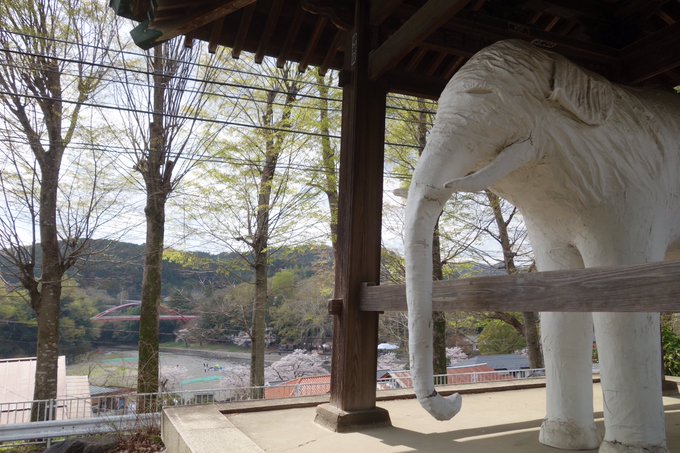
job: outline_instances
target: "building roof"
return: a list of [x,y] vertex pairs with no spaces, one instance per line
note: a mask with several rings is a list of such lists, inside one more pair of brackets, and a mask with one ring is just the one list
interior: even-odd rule
[[[25,403],[32,401],[35,379],[36,357],[8,359],[0,359],[0,424],[30,422],[30,404]],[[65,356],[59,356],[58,365],[57,399],[62,401],[57,403],[57,418],[88,417],[91,413],[91,406],[87,400],[90,396],[88,376],[66,376]],[[75,400],[68,400],[68,398],[80,398]]]
[[483,355],[477,356],[461,361],[456,364],[457,367],[461,367],[484,364],[489,366],[493,370],[510,370],[529,369],[529,362],[528,357],[517,354],[502,354],[500,355]]
[[[470,56],[493,42],[504,39],[522,39],[564,55],[582,65],[615,81],[632,85],[647,83],[669,87],[680,84],[680,3],[672,0],[598,0],[584,1],[562,0],[452,0],[447,2],[432,0],[370,0],[370,27],[375,43],[370,59],[371,77],[384,81],[391,90],[437,98],[446,82]],[[177,36],[185,36],[187,46],[198,40],[206,41],[211,52],[222,46],[229,47],[234,58],[243,51],[254,52],[257,63],[267,56],[275,58],[279,66],[289,61],[297,62],[300,71],[316,65],[322,71],[343,68],[345,48],[345,31],[353,29],[355,0],[197,0],[188,3],[182,0],[111,0],[117,14],[141,22],[130,32],[138,45],[146,49]]]
[[[34,384],[35,380],[36,357],[26,357],[28,358],[4,359],[0,360],[0,404],[9,402],[28,401],[33,399]],[[58,361],[57,397],[66,397],[66,375],[65,356],[59,356]]]
[[331,375],[322,375],[320,376],[309,376],[297,378],[289,381],[284,382],[278,385],[265,388],[265,399],[274,399],[308,396],[314,396],[328,394],[330,391],[330,385]]

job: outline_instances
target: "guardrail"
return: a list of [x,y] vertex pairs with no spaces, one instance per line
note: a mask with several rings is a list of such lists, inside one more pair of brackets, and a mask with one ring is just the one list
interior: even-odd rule
[[[213,404],[256,399],[275,399],[322,395],[330,393],[330,376],[302,377],[294,384],[269,385],[264,387],[226,388],[189,390],[151,394],[124,394],[38,401],[13,402],[0,404],[0,443],[38,439],[46,439],[96,433],[131,430],[159,423],[162,408],[176,406]],[[451,368],[448,374],[435,376],[435,385],[455,385],[530,379],[544,377],[544,369],[528,369],[465,373]],[[376,380],[376,391],[412,388],[412,380],[409,370],[385,372],[386,377]],[[30,422],[31,409],[35,406],[41,407],[43,418],[52,413],[53,420]]]
[[0,442],[6,442],[21,441],[31,439],[50,439],[62,437],[120,431],[127,431],[152,425],[158,425],[160,421],[160,413],[152,413],[148,414],[132,414],[73,420],[56,420],[25,423],[0,426]]

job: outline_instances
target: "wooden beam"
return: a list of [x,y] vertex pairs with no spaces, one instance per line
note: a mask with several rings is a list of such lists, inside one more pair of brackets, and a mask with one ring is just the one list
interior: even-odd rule
[[240,54],[243,49],[245,42],[247,36],[249,31],[255,9],[255,5],[253,4],[243,9],[237,32],[232,49],[232,58],[237,59],[240,57]]
[[448,80],[438,77],[429,77],[422,72],[418,73],[410,71],[406,71],[394,70],[387,74],[381,79],[390,92],[425,98],[435,100],[439,98]]
[[491,42],[499,40],[515,38],[530,41],[538,40],[554,44],[553,49],[569,57],[575,57],[590,60],[594,62],[599,62],[604,65],[609,65],[618,62],[618,50],[611,47],[569,38],[552,33],[548,33],[537,27],[524,24],[518,24],[479,14],[472,20],[460,17],[455,17],[447,23],[445,29],[478,37]]
[[410,60],[407,66],[410,71],[415,71],[418,67],[425,56],[428,52],[428,48],[421,47],[416,50]]
[[305,72],[309,64],[310,59],[313,52],[317,46],[328,21],[327,17],[323,16],[319,16],[318,18],[311,36],[309,36],[308,40],[308,44],[306,48],[304,53],[303,58],[298,67],[299,72]]
[[383,22],[402,4],[404,0],[371,0],[370,11],[370,23],[373,25],[379,25]]
[[346,32],[342,30],[337,30],[332,42],[320,66],[319,67],[318,71],[321,76],[324,76],[329,68],[330,65],[338,51]]
[[680,22],[669,26],[658,32],[648,36],[622,50],[623,60],[623,72],[625,76],[625,82],[631,84],[637,84],[670,70],[680,67]]
[[290,50],[296,39],[298,32],[303,21],[304,11],[297,5],[294,15],[292,23],[289,29],[277,60],[276,64],[278,68],[282,68],[289,58]]
[[283,0],[274,0],[268,12],[265,27],[260,37],[255,55],[254,61],[258,64],[262,63],[268,44],[269,46],[270,39],[275,29],[284,4]]
[[429,65],[427,70],[427,74],[428,76],[432,76],[436,73],[440,66],[447,57],[448,55],[442,52],[437,54],[437,55]]
[[456,72],[460,69],[467,59],[466,58],[462,56],[458,56],[451,64],[447,69],[445,74],[445,78],[447,81],[451,79]]
[[[433,308],[438,311],[511,311],[608,312],[680,312],[680,261],[673,261],[640,265],[517,274],[510,276],[479,277],[449,281],[433,282]],[[406,310],[405,285],[387,285],[361,288],[361,309],[368,311]]]
[[396,31],[379,47],[371,53],[369,67],[369,75],[373,80],[377,79],[395,66],[413,49],[437,29],[447,22],[464,7],[468,4],[469,0],[430,0],[421,7]]
[[215,54],[222,32],[224,23],[224,16],[212,23],[208,45],[208,53]]
[[191,32],[218,19],[230,14],[255,2],[257,0],[233,0],[224,2],[216,2],[211,6],[189,16],[179,16],[156,21],[152,20],[143,22],[132,30],[131,35],[137,45],[144,49],[148,49],[159,43],[169,40],[177,36],[183,35]]

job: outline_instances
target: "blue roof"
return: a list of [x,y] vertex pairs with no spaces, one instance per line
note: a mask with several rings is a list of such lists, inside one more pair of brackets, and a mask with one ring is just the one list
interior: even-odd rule
[[511,370],[526,369],[530,368],[528,357],[517,354],[501,354],[497,355],[482,355],[473,357],[462,361],[456,362],[455,367],[486,364],[495,370]]

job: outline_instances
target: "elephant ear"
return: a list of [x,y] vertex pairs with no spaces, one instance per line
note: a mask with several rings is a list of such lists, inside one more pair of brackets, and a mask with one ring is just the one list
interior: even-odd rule
[[594,126],[604,123],[609,117],[613,109],[614,94],[611,84],[597,75],[592,74],[563,58],[557,58],[555,62],[552,92],[549,99],[558,103],[564,109],[584,123]]

